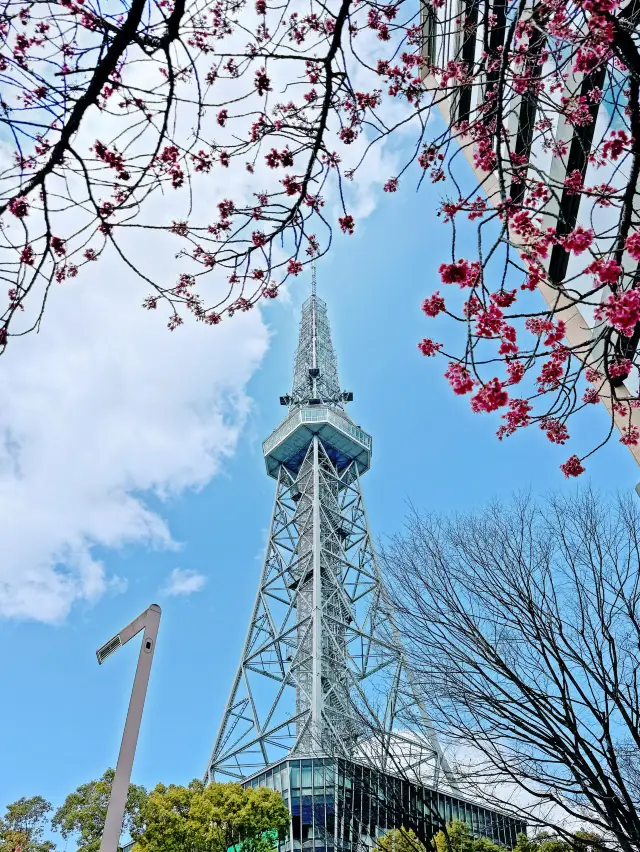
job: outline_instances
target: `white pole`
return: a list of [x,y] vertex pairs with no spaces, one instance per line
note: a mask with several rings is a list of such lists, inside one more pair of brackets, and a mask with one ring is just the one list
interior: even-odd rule
[[[114,650],[127,642],[144,627],[144,632],[120,749],[99,852],[117,852],[120,839],[132,769],[153,657],[161,615],[161,608],[154,603],[118,635],[103,647],[105,649],[115,642]],[[97,653],[99,662],[104,659],[100,649]]]

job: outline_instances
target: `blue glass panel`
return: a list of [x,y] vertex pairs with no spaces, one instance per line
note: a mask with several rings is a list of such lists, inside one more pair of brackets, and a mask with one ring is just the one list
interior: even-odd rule
[[291,785],[292,789],[300,787],[300,771],[299,766],[296,761],[296,764],[291,764],[291,770],[290,768],[291,778]]
[[308,825],[312,824],[313,818],[313,801],[311,796],[303,796],[301,804],[301,820],[303,825]]

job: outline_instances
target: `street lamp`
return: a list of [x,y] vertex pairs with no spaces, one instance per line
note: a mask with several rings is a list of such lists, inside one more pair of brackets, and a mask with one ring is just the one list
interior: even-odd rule
[[143,637],[124,729],[103,832],[101,840],[100,852],[117,852],[121,833],[132,768],[137,742],[162,609],[158,605],[153,604],[126,627],[96,651],[99,664],[144,629]]

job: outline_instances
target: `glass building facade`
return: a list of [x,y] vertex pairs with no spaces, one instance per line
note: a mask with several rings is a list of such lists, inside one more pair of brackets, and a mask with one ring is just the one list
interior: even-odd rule
[[279,852],[310,849],[326,852],[352,852],[375,846],[375,838],[394,828],[412,829],[423,842],[427,842],[444,824],[457,819],[465,821],[474,835],[488,838],[508,848],[515,846],[517,834],[525,832],[526,824],[499,812],[348,760],[315,757],[307,759],[287,759],[244,781],[244,787],[267,787],[280,793],[291,814],[289,837],[279,842]]

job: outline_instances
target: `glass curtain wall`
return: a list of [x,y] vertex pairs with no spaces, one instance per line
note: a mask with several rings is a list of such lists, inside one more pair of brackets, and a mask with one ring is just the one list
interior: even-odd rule
[[245,786],[259,787],[264,786],[280,793],[291,814],[290,836],[280,843],[279,852],[318,849],[327,852],[359,852],[374,845],[376,837],[393,828],[412,829],[426,843],[441,827],[443,822],[460,819],[467,823],[475,835],[487,837],[509,848],[515,845],[517,834],[525,832],[525,824],[498,812],[447,794],[435,791],[350,761],[325,758],[289,759],[246,781]]

